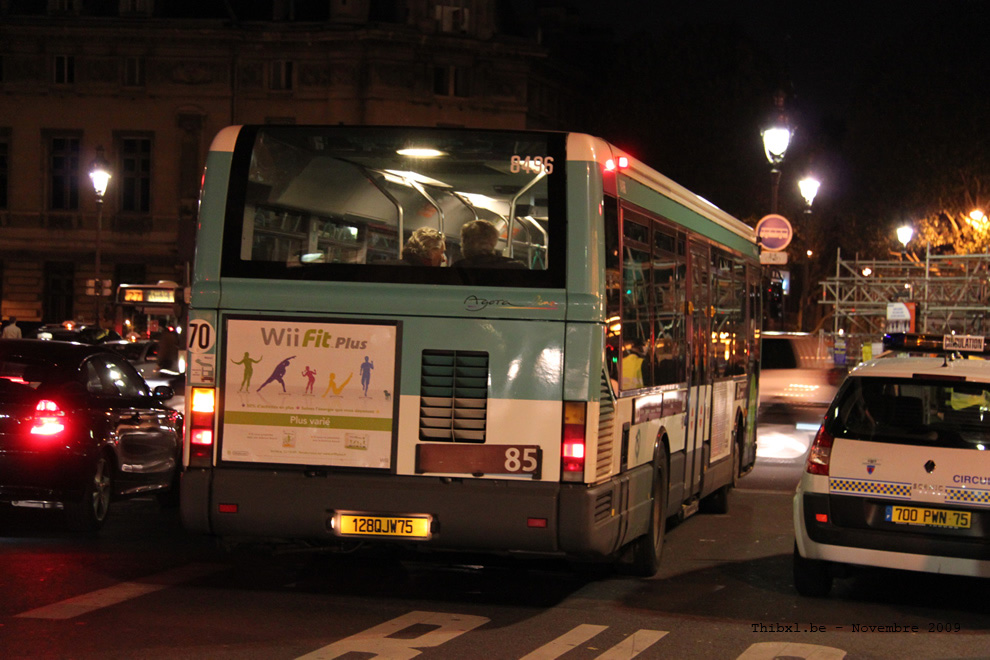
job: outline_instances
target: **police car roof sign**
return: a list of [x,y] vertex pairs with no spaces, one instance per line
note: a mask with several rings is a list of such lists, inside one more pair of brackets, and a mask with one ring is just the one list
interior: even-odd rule
[[793,230],[791,224],[784,216],[776,214],[770,214],[763,217],[757,224],[755,229],[762,249],[774,252],[784,250],[790,243],[793,237]]

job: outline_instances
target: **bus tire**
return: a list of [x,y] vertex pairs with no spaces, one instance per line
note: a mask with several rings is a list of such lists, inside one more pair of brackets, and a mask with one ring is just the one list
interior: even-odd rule
[[729,493],[738,483],[742,450],[743,428],[740,422],[737,422],[731,447],[731,458],[730,456],[732,475],[730,481],[712,493],[701,501],[700,508],[702,512],[713,514],[727,514],[729,510]]
[[632,558],[631,573],[641,577],[652,577],[659,571],[665,533],[668,484],[667,452],[663,443],[658,441],[654,464],[655,468],[652,487],[651,517],[647,533],[632,542]]

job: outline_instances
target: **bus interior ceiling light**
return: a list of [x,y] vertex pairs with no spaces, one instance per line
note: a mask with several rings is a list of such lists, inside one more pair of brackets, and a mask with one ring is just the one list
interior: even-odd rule
[[433,148],[423,147],[410,147],[397,150],[397,154],[404,156],[418,158],[434,158],[448,155],[444,152]]

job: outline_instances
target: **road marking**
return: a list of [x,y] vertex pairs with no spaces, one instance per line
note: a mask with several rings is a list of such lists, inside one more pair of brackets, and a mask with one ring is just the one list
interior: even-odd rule
[[100,609],[114,605],[185,582],[217,572],[225,567],[219,565],[191,564],[144,578],[140,581],[123,582],[114,586],[98,590],[18,614],[15,617],[59,620],[70,619]]
[[[420,654],[418,649],[438,646],[462,634],[489,622],[488,618],[479,616],[419,611],[413,611],[302,656],[297,660],[327,660],[355,653],[374,654],[372,658],[386,660],[408,660]],[[434,628],[410,638],[391,636],[418,625]]]
[[549,643],[524,656],[520,660],[553,660],[587,641],[609,627],[607,625],[581,624]]
[[[581,624],[549,643],[524,656],[521,660],[554,660],[583,644],[601,632],[606,630],[609,626],[589,624]],[[670,631],[645,630],[641,629],[610,649],[598,656],[595,660],[631,660],[665,636]]]
[[762,642],[753,644],[743,653],[736,660],[771,660],[782,657],[798,658],[805,660],[842,660],[847,655],[844,650],[832,647],[791,642]]
[[641,629],[598,657],[597,660],[627,660],[635,657],[668,634],[669,631],[645,630]]

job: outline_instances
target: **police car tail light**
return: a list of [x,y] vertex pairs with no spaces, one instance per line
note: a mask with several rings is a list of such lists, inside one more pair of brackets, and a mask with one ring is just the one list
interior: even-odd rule
[[811,474],[829,476],[829,470],[830,456],[834,439],[825,429],[823,424],[818,430],[810,451],[806,466],[806,471]]

